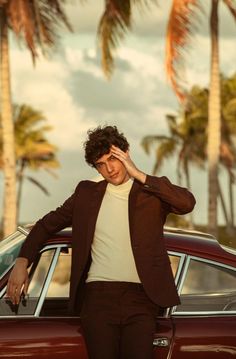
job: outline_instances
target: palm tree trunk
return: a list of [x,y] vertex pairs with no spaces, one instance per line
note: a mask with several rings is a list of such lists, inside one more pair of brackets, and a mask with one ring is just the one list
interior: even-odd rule
[[[184,163],[184,168],[186,180],[186,184],[188,189],[190,190],[191,188],[190,180],[189,165],[188,160],[185,160]],[[194,221],[193,212],[190,212],[188,216],[189,216],[189,226],[192,230],[194,227]]]
[[217,208],[218,186],[218,172],[219,154],[221,137],[220,94],[220,84],[219,61],[218,31],[218,0],[212,0],[212,5],[210,21],[211,41],[211,69],[208,114],[208,191],[209,195],[208,206],[208,228],[209,232],[216,236],[218,231],[217,224]]
[[231,225],[234,230],[234,198],[233,189],[234,181],[233,174],[231,173],[229,173],[229,195],[230,209],[230,213]]
[[218,179],[218,192],[222,208],[223,213],[224,215],[226,226],[228,229],[230,225],[230,221],[229,220],[227,211],[225,202],[222,190],[221,189],[220,182]]
[[18,183],[17,200],[17,223],[19,223],[20,207],[22,191],[24,177],[25,161],[23,158],[20,165],[20,169],[18,175]]
[[0,43],[1,49],[1,90],[1,122],[2,128],[3,150],[4,191],[3,214],[3,230],[4,236],[5,236],[15,231],[16,225],[16,174],[14,134],[13,118],[12,113],[11,100],[10,77],[9,55],[8,38],[8,28],[4,9],[2,8],[0,13],[1,33]]

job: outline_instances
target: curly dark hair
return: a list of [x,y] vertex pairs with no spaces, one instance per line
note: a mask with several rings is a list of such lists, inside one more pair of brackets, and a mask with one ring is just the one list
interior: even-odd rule
[[120,148],[121,150],[126,151],[129,149],[129,144],[127,140],[123,134],[119,132],[116,126],[105,126],[103,127],[99,126],[95,129],[87,131],[88,137],[87,142],[84,142],[85,156],[85,160],[90,166],[95,167],[95,162],[101,157],[105,154],[109,153],[111,146],[114,145]]

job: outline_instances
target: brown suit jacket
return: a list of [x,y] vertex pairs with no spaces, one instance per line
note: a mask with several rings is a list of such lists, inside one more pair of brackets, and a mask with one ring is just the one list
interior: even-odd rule
[[[152,301],[163,307],[173,306],[179,303],[179,299],[176,289],[165,244],[162,239],[163,233],[163,228],[167,215],[171,212],[178,214],[184,214],[192,211],[195,204],[194,196],[186,189],[172,184],[166,177],[148,176],[144,185],[135,180],[132,186],[129,197],[129,218],[131,243],[138,274],[147,294]],[[23,245],[19,256],[28,258],[30,264],[35,258],[43,243],[54,233],[68,226],[72,226],[72,259],[69,308],[72,313],[75,309],[78,301],[79,289],[86,276],[91,260],[90,253],[98,214],[107,184],[104,180],[100,182],[83,181],[78,184],[74,193],[63,204],[54,211],[50,212],[36,223],[27,237]]]

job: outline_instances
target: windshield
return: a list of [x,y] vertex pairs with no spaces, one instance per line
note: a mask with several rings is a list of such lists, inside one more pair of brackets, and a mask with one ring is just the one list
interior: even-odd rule
[[26,236],[26,235],[20,232],[21,231],[17,231],[5,239],[0,242],[0,278],[2,277],[9,268],[11,266],[12,266],[20,250],[22,244]]

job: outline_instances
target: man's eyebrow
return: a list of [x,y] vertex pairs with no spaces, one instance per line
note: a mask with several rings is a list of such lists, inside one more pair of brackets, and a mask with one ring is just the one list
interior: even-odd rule
[[[94,165],[98,165],[106,163],[103,161],[98,161],[94,163],[96,164]],[[110,156],[106,159],[108,160],[112,157],[114,157],[113,153],[112,155],[111,153]]]
[[98,161],[96,163],[95,161],[95,166],[98,165],[102,164],[104,162]]

